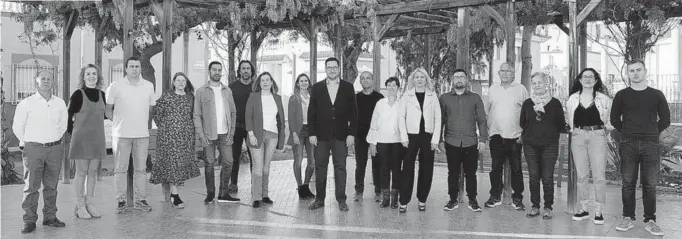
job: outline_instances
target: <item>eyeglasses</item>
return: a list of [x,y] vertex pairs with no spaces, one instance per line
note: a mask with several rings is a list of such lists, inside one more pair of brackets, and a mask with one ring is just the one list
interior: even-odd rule
[[466,79],[466,76],[454,76],[453,78],[458,80],[461,79]]
[[580,78],[585,79],[595,79],[595,76],[583,76]]
[[339,69],[339,67],[337,66],[333,67],[326,67],[327,70],[332,71],[338,71]]

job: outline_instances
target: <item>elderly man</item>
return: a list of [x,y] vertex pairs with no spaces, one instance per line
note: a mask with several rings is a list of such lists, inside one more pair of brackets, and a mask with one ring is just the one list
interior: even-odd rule
[[65,223],[59,220],[56,216],[57,208],[56,204],[58,180],[61,168],[61,161],[63,150],[61,143],[62,138],[67,128],[67,109],[63,100],[52,94],[52,88],[54,84],[54,77],[51,72],[40,71],[35,78],[37,93],[21,101],[16,108],[12,129],[19,141],[23,160],[25,185],[22,203],[22,208],[25,212],[23,218],[24,224],[21,230],[22,234],[34,232],[36,226],[39,191],[42,182],[44,203],[43,212],[43,225],[55,227],[65,227]]

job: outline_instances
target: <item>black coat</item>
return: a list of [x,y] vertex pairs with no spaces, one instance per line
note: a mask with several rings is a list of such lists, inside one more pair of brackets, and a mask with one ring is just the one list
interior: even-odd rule
[[315,136],[320,140],[326,141],[335,140],[345,141],[348,135],[356,136],[357,128],[357,108],[354,88],[352,84],[346,81],[340,80],[335,102],[332,104],[327,86],[327,80],[313,84],[310,95],[311,95],[308,112],[308,124],[309,136]]

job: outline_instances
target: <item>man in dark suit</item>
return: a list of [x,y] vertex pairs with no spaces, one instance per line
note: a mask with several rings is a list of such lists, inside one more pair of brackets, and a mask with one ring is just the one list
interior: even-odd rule
[[317,196],[315,202],[308,208],[312,210],[323,208],[326,194],[326,183],[330,152],[330,150],[334,167],[335,189],[335,195],[341,211],[348,211],[346,191],[346,181],[347,177],[346,164],[347,150],[353,146],[357,128],[357,109],[354,88],[351,83],[341,80],[339,74],[340,62],[334,57],[325,60],[325,71],[327,75],[326,79],[313,85],[310,94],[310,100],[308,112],[309,140],[315,146],[316,188]]

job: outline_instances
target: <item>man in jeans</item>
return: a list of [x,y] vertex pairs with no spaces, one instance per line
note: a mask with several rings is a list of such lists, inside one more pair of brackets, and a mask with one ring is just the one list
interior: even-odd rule
[[663,232],[656,223],[656,187],[660,165],[659,142],[660,133],[670,125],[670,112],[666,98],[661,91],[647,86],[647,72],[644,62],[640,60],[635,60],[627,64],[627,72],[631,85],[627,88],[617,92],[614,98],[610,115],[611,124],[623,135],[619,149],[619,153],[621,160],[621,169],[623,184],[622,188],[623,218],[616,228],[619,231],[628,231],[634,227],[636,200],[635,194],[639,172],[641,176],[642,194],[644,209],[644,217],[645,229],[654,235],[662,236]]
[[[234,162],[235,162],[232,169],[231,182],[228,188],[228,192],[233,193],[238,193],[238,174],[240,166],[240,161],[242,150],[242,145],[248,134],[247,133],[245,125],[245,111],[247,102],[252,90],[253,79],[255,76],[255,69],[250,61],[246,60],[242,60],[238,65],[237,74],[237,80],[229,84],[229,87],[233,94],[234,102],[236,109],[236,126],[233,135],[232,153]],[[250,153],[247,149],[247,154],[251,157]]]
[[215,61],[208,64],[210,79],[204,86],[197,89],[195,96],[193,118],[196,132],[204,148],[205,158],[205,183],[207,191],[207,196],[203,202],[207,204],[213,202],[215,195],[214,164],[216,160],[215,152],[217,147],[220,157],[221,170],[218,202],[225,202],[236,203],[241,200],[233,197],[228,194],[228,186],[232,172],[233,162],[231,145],[233,144],[233,137],[235,130],[236,114],[236,110],[231,90],[220,81],[222,76],[222,63]]
[[126,209],[127,172],[129,164],[129,159],[132,152],[134,171],[134,209],[145,211],[152,211],[146,200],[147,187],[146,168],[146,160],[148,155],[149,139],[148,125],[150,112],[156,103],[156,97],[152,83],[140,77],[141,69],[141,60],[136,57],[131,57],[126,60],[125,65],[126,77],[111,83],[106,93],[106,109],[107,117],[111,119],[113,110],[112,146],[116,163],[114,177],[115,194],[118,199],[116,213],[124,213]]
[[18,103],[15,113],[12,129],[20,144],[24,169],[24,176],[25,184],[23,192],[22,207],[25,213],[23,217],[24,224],[21,230],[22,234],[31,233],[36,229],[36,222],[38,218],[37,210],[40,196],[39,189],[43,184],[43,225],[54,227],[65,227],[65,223],[59,220],[56,216],[57,187],[60,173],[63,150],[61,143],[62,138],[67,128],[67,109],[63,100],[52,94],[52,89],[54,85],[54,76],[46,71],[40,71],[35,79],[37,92]]
[[502,172],[505,161],[508,161],[511,169],[511,182],[503,182],[510,183],[513,190],[512,199],[512,205],[517,210],[526,210],[522,202],[524,187],[521,160],[521,149],[522,145],[519,141],[522,131],[520,124],[520,117],[521,107],[523,103],[529,96],[526,88],[522,85],[514,81],[514,70],[510,63],[503,63],[498,72],[501,81],[499,85],[494,85],[490,87],[489,92],[487,110],[489,135],[491,136],[489,145],[492,161],[492,168],[489,174],[491,186],[489,200],[485,202],[484,206],[490,208],[501,205],[501,196],[503,188]]
[[[449,211],[453,210],[458,207],[458,196],[461,190],[459,180],[462,167],[463,167],[466,181],[467,196],[469,200],[468,208],[476,213],[482,211],[477,200],[477,182],[476,171],[478,167],[478,160],[479,150],[484,149],[488,136],[487,122],[484,105],[481,97],[477,94],[468,90],[468,84],[467,73],[462,69],[456,69],[453,78],[454,85],[454,90],[441,96],[440,101],[442,113],[442,121],[444,125],[444,133],[443,137],[448,166],[448,189],[450,198],[449,202],[445,205],[444,210]],[[480,134],[477,138],[477,126]]]

